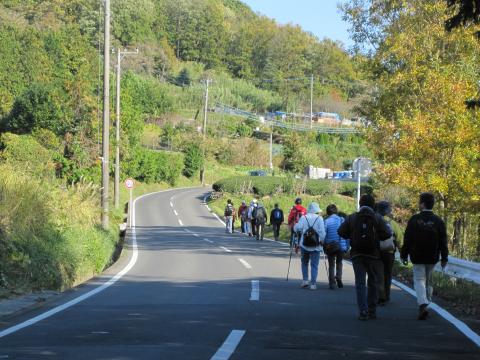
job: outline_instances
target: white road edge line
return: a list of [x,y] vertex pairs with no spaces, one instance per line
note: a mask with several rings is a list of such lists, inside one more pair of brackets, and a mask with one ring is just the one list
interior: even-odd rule
[[225,247],[221,246],[219,247],[226,252],[230,253],[233,251]]
[[175,215],[178,216],[178,212],[175,210],[173,210]]
[[[441,307],[434,303],[431,303],[429,307],[439,314],[442,317],[453,325],[462,333],[479,347],[480,347],[480,335],[479,335],[469,328],[466,324],[455,317],[447,311]],[[412,289],[404,284],[395,280],[392,280],[392,283],[401,289],[405,291],[411,295],[416,298],[416,292]]]
[[260,289],[260,287],[259,280],[251,280],[251,288],[252,286],[250,301],[259,301]]
[[170,205],[173,209],[174,206],[172,202],[170,202]]
[[195,233],[193,233],[191,234],[195,237],[199,237],[199,235]]
[[179,218],[178,220],[178,224],[179,222],[180,226],[183,226],[183,224],[181,220]]
[[243,264],[245,268],[250,269],[252,269],[252,267],[248,262],[241,258],[238,258],[239,261]]
[[0,338],[7,336],[20,330],[35,324],[54,315],[75,305],[105,290],[114,284],[133,268],[138,258],[138,249],[136,235],[136,203],[139,199],[156,194],[176,190],[182,190],[180,189],[169,189],[140,196],[134,200],[132,210],[132,244],[133,252],[132,257],[127,265],[119,272],[102,285],[76,298],[54,308],[48,311],[7,329],[0,331]]
[[232,330],[231,332],[223,344],[211,358],[210,360],[228,360],[231,356],[237,347],[246,332],[245,330]]
[[203,238],[203,240],[210,243],[214,243],[214,242],[206,238]]

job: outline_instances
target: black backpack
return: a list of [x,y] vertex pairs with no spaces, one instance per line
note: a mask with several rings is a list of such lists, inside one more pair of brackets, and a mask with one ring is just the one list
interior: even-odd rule
[[310,225],[307,218],[305,217],[306,220],[309,227],[307,229],[304,233],[303,238],[303,245],[309,247],[318,247],[320,244],[319,236],[315,229],[314,228],[316,222],[318,221],[319,217],[317,217],[312,225]]
[[227,205],[227,207],[225,209],[225,214],[223,215],[228,216],[232,216],[233,214],[233,207]]
[[351,243],[351,246],[354,251],[363,254],[374,254],[379,247],[379,242],[378,242],[376,233],[377,221],[375,217],[374,213],[364,212],[359,212],[356,217],[354,227],[354,231]]

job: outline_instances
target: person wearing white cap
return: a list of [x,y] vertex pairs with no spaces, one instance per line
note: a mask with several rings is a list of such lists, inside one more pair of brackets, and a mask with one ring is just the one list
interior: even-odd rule
[[[311,290],[316,290],[316,282],[318,274],[318,268],[320,256],[321,246],[326,235],[323,218],[320,216],[321,210],[317,202],[311,202],[308,207],[307,214],[300,219],[294,228],[295,232],[300,233],[300,241],[298,245],[301,249],[301,257],[302,275],[303,279],[301,287],[306,288],[310,287]],[[310,282],[308,279],[308,268],[309,262],[311,271]]]

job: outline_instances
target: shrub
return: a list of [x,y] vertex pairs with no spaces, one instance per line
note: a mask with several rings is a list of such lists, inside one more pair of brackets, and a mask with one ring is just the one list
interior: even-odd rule
[[189,144],[186,149],[185,152],[183,173],[186,177],[191,178],[200,170],[203,165],[203,153],[198,144]]

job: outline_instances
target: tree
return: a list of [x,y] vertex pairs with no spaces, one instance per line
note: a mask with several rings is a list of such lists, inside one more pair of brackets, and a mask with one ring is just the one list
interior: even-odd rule
[[187,68],[183,68],[180,72],[176,80],[178,85],[185,86],[190,86],[191,82],[191,76],[189,71]]
[[185,148],[184,167],[183,173],[186,177],[191,178],[202,168],[203,164],[203,154],[201,149],[199,145],[191,143]]
[[[446,29],[450,31],[461,26],[469,26],[475,24],[480,24],[480,4],[478,0],[446,0],[449,8],[453,9],[458,10],[457,14],[449,18],[446,22]],[[476,35],[480,38],[480,31],[476,31]]]

